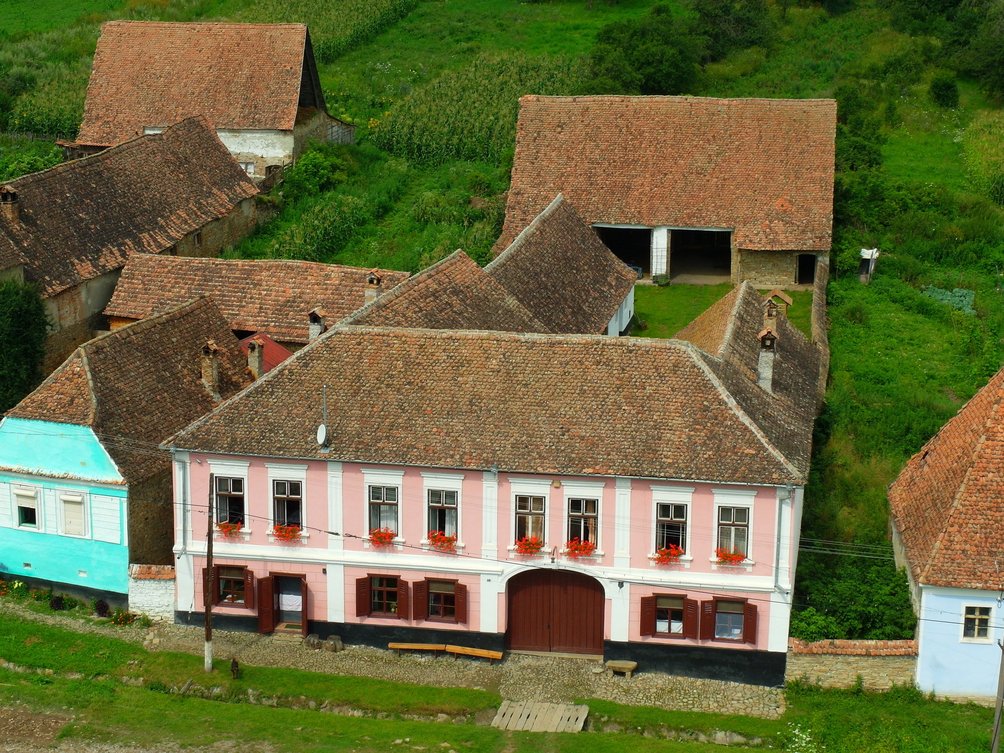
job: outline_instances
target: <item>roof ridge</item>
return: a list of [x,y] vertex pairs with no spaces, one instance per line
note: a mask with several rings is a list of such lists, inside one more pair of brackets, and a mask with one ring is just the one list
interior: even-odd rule
[[189,313],[205,306],[217,306],[209,296],[201,295],[160,313],[131,322],[117,329],[106,332],[80,345],[78,349],[89,351],[108,346],[109,343],[122,341],[133,337],[147,330],[160,326],[166,322],[176,320]]
[[737,288],[731,311],[718,350],[718,355],[723,356],[728,346],[733,340],[737,323],[738,315],[742,302],[742,296],[751,286],[748,281],[743,281]]
[[309,29],[308,24],[295,22],[270,23],[266,22],[241,22],[219,21],[172,21],[128,19],[113,19],[102,23],[101,28],[112,25],[121,26],[129,25],[138,26],[162,26],[172,28],[200,26],[239,27],[284,28],[298,28]]
[[823,97],[811,98],[767,97],[721,97],[686,95],[640,95],[618,94],[576,95],[555,95],[525,94],[520,97],[520,101],[575,101],[636,100],[693,101],[716,102],[765,102],[784,103],[794,105],[806,103],[815,104],[836,104],[836,99]]
[[506,259],[515,253],[551,214],[565,201],[563,195],[559,192],[555,198],[524,228],[520,231],[510,244],[498,254],[483,268],[485,272],[490,274],[493,270],[504,263]]
[[98,406],[95,385],[88,358],[87,353],[82,346],[78,346],[77,351],[80,355],[81,363],[88,386],[90,409],[90,424],[93,429],[98,423]]

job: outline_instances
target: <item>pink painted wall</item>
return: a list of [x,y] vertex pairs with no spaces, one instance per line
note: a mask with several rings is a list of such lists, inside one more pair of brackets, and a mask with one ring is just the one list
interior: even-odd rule
[[[277,560],[261,561],[251,561],[235,558],[218,557],[214,555],[214,564],[221,566],[241,566],[250,569],[255,575],[257,591],[257,580],[272,574],[291,575],[302,575],[306,577],[308,592],[308,620],[326,620],[328,612],[326,580],[327,576],[323,571],[323,565]],[[195,557],[195,602],[197,609],[201,610],[204,603],[204,596],[202,572],[206,564],[205,557]],[[257,592],[255,595],[256,604],[254,609],[222,603],[213,606],[214,613],[238,616],[257,616]]]
[[[376,566],[361,568],[345,567],[344,586],[346,598],[345,622],[374,625],[405,626],[421,628],[465,631],[475,629],[480,625],[480,580],[478,576],[450,573],[434,573]],[[429,578],[455,581],[466,586],[468,591],[468,617],[466,622],[460,623],[441,620],[411,620],[411,607],[406,618],[393,618],[364,616],[356,617],[356,580],[371,576],[383,576],[400,578],[412,585],[417,581]]]

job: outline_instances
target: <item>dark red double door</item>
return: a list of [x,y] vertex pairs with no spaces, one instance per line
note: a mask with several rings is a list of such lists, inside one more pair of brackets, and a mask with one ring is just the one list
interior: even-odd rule
[[510,650],[541,651],[596,654],[603,654],[604,616],[604,594],[602,586],[594,579],[578,573],[550,570],[534,570],[512,577],[507,588],[507,645]]

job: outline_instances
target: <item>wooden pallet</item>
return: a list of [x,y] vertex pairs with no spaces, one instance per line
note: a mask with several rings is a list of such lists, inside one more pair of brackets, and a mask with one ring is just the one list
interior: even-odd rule
[[584,705],[559,704],[530,701],[503,701],[491,725],[501,730],[543,732],[581,732],[588,713],[588,707]]

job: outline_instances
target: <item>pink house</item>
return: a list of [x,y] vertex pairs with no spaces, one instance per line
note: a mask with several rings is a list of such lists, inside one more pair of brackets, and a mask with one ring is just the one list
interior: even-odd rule
[[[174,452],[178,622],[200,622],[205,588],[211,588],[217,625],[269,632],[288,628],[375,645],[401,640],[516,650],[581,653],[639,660],[643,669],[771,684],[783,682],[793,577],[814,412],[819,355],[776,307],[745,285],[715,305],[673,340],[342,326],[334,329],[169,441]],[[214,535],[214,568],[206,570],[206,536]]]

